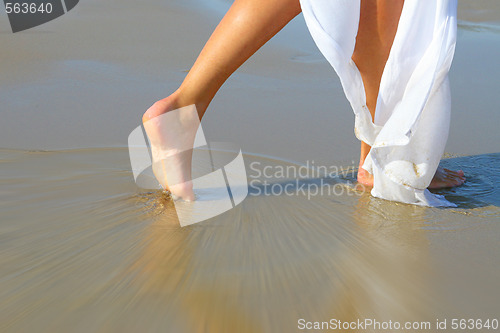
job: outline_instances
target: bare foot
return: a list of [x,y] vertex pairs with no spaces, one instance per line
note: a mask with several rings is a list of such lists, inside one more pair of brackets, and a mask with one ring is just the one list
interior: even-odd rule
[[373,187],[374,182],[374,178],[372,174],[371,174],[360,166],[358,170],[357,179],[358,182],[368,187]]
[[[428,188],[431,189],[437,189],[454,187],[462,185],[465,181],[464,171],[460,170],[456,172],[439,166]],[[359,167],[357,177],[357,181],[362,184],[369,187],[373,187],[374,182],[373,177],[370,173],[363,168]]]
[[175,93],[170,96],[157,102],[146,111],[143,116],[144,127],[150,141],[153,161],[153,171],[161,186],[166,190],[170,191],[174,197],[179,197],[187,201],[191,201],[195,199],[193,190],[193,186],[191,176],[191,167],[192,151],[197,130],[200,123],[198,114],[194,105],[180,108]]
[[453,171],[445,168],[438,167],[438,168],[428,188],[431,189],[435,189],[455,187],[464,184],[465,180],[464,172],[461,170],[457,171]]

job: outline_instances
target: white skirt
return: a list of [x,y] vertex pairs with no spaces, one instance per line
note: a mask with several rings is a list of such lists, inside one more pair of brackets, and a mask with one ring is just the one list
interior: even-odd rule
[[300,0],[305,21],[317,46],[339,75],[346,96],[350,102],[355,115],[355,136],[372,147],[362,168],[374,175],[374,186],[371,193],[375,197],[412,204],[432,206],[455,206],[441,196],[430,193],[427,189],[436,171],[445,148],[449,130],[451,102],[448,75],[455,49],[457,26],[456,12],[458,0],[405,0],[395,38],[381,80],[374,122],[366,105],[366,95],[360,72],[351,58],[354,51],[360,16],[360,0]]

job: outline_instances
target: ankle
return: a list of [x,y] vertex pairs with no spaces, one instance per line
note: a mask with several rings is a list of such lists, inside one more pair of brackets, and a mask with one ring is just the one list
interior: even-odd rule
[[171,95],[175,94],[176,98],[177,107],[182,107],[195,104],[200,118],[201,118],[214,96],[209,95],[205,92],[197,89],[194,90],[187,87],[182,86]]
[[167,112],[191,105],[195,104],[200,120],[203,115],[209,103],[205,103],[189,95],[179,89],[167,97],[157,101],[143,114],[142,121],[145,122],[156,117],[161,115]]

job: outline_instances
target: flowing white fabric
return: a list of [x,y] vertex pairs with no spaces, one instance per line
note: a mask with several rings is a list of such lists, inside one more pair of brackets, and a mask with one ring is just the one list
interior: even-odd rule
[[455,206],[441,196],[432,194],[427,190],[443,154],[449,131],[451,102],[448,75],[455,49],[457,24],[456,19],[457,0],[405,0],[394,42],[381,79],[374,122],[367,108],[365,90],[359,70],[351,58],[355,47],[360,15],[360,0],[300,0],[305,21],[317,46],[339,75],[343,88],[355,114],[355,137],[373,146],[362,168],[374,175],[374,186],[371,193],[375,197],[412,204],[432,206]]

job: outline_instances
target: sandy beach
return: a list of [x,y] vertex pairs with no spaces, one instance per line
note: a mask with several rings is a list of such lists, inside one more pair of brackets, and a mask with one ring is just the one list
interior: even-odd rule
[[[180,0],[139,2],[128,0],[85,0],[60,18],[24,32],[12,33],[5,12],[0,13],[0,101],[0,332],[300,332],[300,319],[309,322],[330,320],[353,321],[369,318],[381,321],[431,323],[434,332],[438,322],[448,321],[442,332],[453,332],[452,319],[500,320],[499,308],[500,250],[500,163],[497,95],[500,73],[500,3],[495,0],[459,1],[459,32],[455,59],[450,75],[453,100],[451,127],[443,166],[465,171],[468,182],[459,188],[438,191],[459,207],[448,209],[419,207],[376,199],[345,184],[356,181],[351,171],[332,177],[315,176],[293,183],[292,190],[304,184],[326,183],[321,189],[343,189],[335,194],[265,195],[261,183],[266,180],[272,185],[294,181],[277,176],[266,179],[256,169],[306,166],[333,166],[352,171],[359,158],[359,144],[353,133],[354,117],[335,73],[313,43],[301,14],[228,79],[201,122],[208,141],[230,142],[242,149],[248,178],[254,182],[245,201],[230,211],[199,224],[180,228],[172,200],[161,191],[141,189],[134,182],[126,141],[150,104],[176,90],[231,1]],[[358,332],[377,332],[372,327]]]

